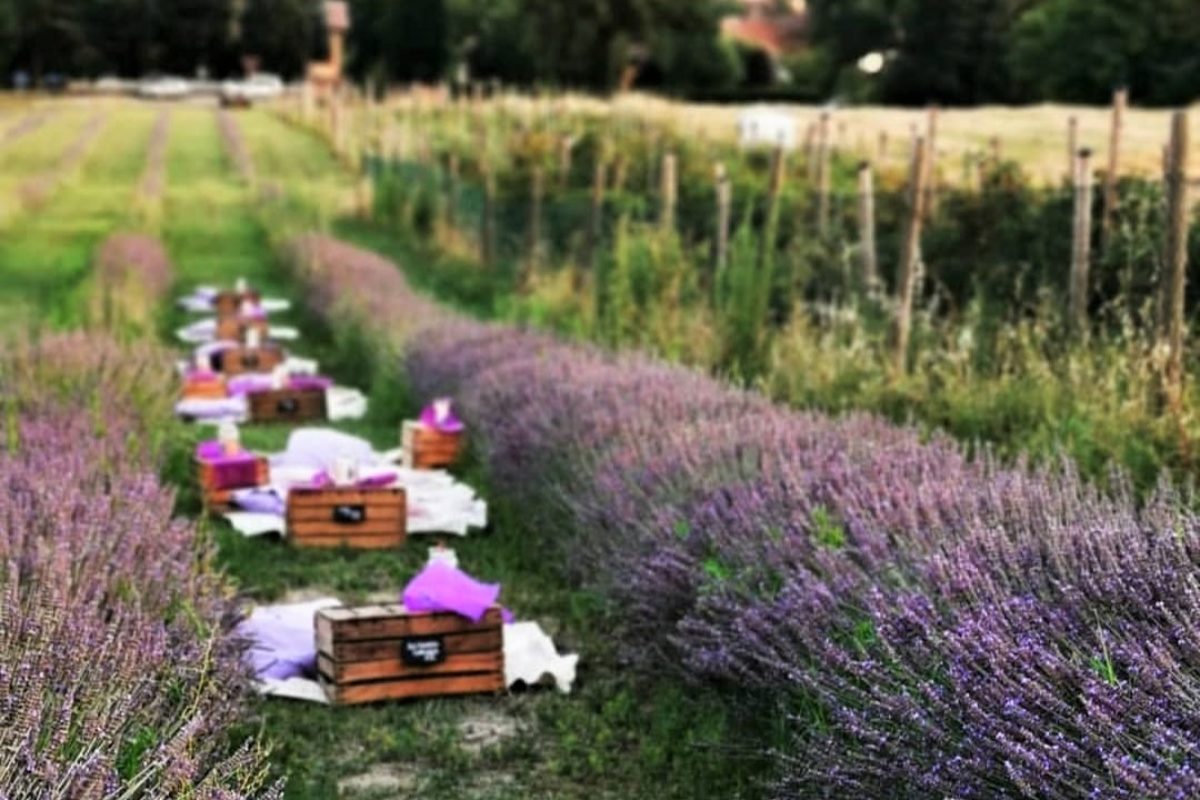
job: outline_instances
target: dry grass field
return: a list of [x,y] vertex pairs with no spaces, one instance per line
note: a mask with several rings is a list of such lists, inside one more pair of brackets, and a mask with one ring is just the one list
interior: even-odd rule
[[[1027,172],[1048,183],[1066,178],[1068,162],[1068,127],[1071,116],[1078,119],[1078,146],[1093,148],[1098,168],[1106,166],[1112,115],[1109,108],[1045,104],[1019,107],[994,106],[965,109],[942,109],[938,118],[938,145],[944,179],[953,181],[962,174],[963,154],[990,155],[994,138],[998,140],[1003,158],[1019,162]],[[889,167],[900,168],[907,161],[907,143],[915,130],[925,130],[927,110],[889,107],[831,107],[783,105],[777,107],[795,116],[799,136],[827,110],[832,112],[834,143]],[[717,139],[735,137],[737,117],[746,106],[685,104],[645,95],[630,95],[610,103],[574,95],[560,101],[569,109],[601,114],[644,115],[696,134]],[[1130,108],[1124,116],[1121,173],[1148,175],[1161,171],[1162,149],[1169,134],[1170,110]],[[1194,138],[1192,147],[1200,156],[1200,138]],[[881,133],[886,135],[886,146],[880,156]],[[518,105],[525,101],[507,97],[504,102]]]

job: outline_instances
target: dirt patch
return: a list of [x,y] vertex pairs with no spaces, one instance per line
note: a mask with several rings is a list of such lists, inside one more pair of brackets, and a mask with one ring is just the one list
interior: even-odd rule
[[410,797],[415,797],[420,784],[417,772],[413,769],[396,764],[374,764],[367,772],[340,780],[338,784],[338,796],[347,800],[403,800]]
[[515,737],[521,733],[521,727],[517,719],[494,711],[485,711],[478,714],[467,716],[456,726],[459,734],[459,742],[461,749],[472,755],[477,755],[483,751]]

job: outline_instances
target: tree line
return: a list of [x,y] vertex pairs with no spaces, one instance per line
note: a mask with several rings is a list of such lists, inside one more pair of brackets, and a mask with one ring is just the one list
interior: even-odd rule
[[[808,0],[808,45],[783,59],[783,70],[762,69],[762,55],[720,37],[721,17],[737,10],[737,0],[351,0],[353,24],[348,49],[352,76],[377,83],[419,80],[493,79],[512,84],[609,91],[633,79],[638,86],[683,94],[774,91],[797,100],[926,104],[1018,103],[1045,100],[1103,103],[1114,86],[1126,85],[1139,103],[1176,104],[1192,100],[1200,84],[1200,15],[1190,0]],[[263,68],[290,78],[302,75],[306,61],[324,56],[326,41],[320,0],[0,0],[0,69],[25,71],[36,78],[51,73],[73,76],[169,74],[192,75],[201,69],[217,77],[240,73],[243,55],[259,55]],[[883,71],[870,75],[857,68],[858,60],[871,52],[884,55]]]

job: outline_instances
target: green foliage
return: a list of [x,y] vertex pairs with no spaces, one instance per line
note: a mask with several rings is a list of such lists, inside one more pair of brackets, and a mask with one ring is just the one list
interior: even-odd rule
[[352,6],[353,22],[350,34],[351,71],[360,80],[370,78],[394,81],[435,81],[444,77],[449,55],[448,20],[445,0],[407,0],[401,3],[390,0],[355,0]]
[[316,54],[323,23],[320,0],[0,0],[0,69],[28,71],[36,83],[49,73],[92,76],[114,73],[134,77],[156,72],[193,76],[201,67],[216,77],[241,73],[240,55],[260,55],[263,68],[290,78],[302,74],[306,62]]
[[1193,45],[1200,34],[1200,23],[1194,3],[1187,0],[1161,0],[1153,5],[1153,14],[1139,0],[1045,0],[1021,15],[1014,33],[1011,57],[1013,68],[1030,99],[1055,99],[1089,103],[1105,102],[1114,86],[1127,86],[1139,101],[1160,104],[1188,103],[1194,96],[1196,83],[1200,78],[1200,60]]

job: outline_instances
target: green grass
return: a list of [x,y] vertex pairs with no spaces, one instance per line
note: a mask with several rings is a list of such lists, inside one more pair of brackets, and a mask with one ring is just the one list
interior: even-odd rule
[[[4,291],[0,298],[0,329],[41,326],[67,327],[80,325],[83,316],[87,277],[95,247],[106,235],[129,223],[134,191],[144,165],[144,155],[153,117],[138,108],[111,120],[85,161],[79,174],[62,187],[44,208],[10,218],[0,238],[0,268],[4,277]],[[60,111],[41,130],[0,153],[4,166],[0,192],[14,192],[19,181],[55,167],[63,149],[74,140],[90,115],[77,108]]]
[[[555,520],[535,518],[489,489],[486,475],[472,462],[462,475],[490,501],[492,523],[487,531],[464,540],[449,538],[469,572],[504,584],[503,601],[522,618],[539,621],[563,648],[583,654],[577,690],[567,697],[545,688],[498,698],[469,698],[334,709],[276,700],[251,700],[246,718],[234,735],[262,735],[273,747],[272,770],[288,779],[288,799],[315,800],[339,796],[340,781],[372,771],[392,773],[404,789],[341,795],[360,798],[680,798],[749,796],[758,761],[732,757],[724,748],[742,724],[717,700],[671,681],[632,674],[623,661],[602,601],[570,585],[536,544]],[[228,284],[240,277],[298,304],[282,321],[303,329],[295,351],[320,360],[324,371],[372,396],[368,419],[335,427],[365,437],[382,449],[397,446],[400,420],[415,410],[394,365],[349,330],[329,330],[306,312],[296,286],[275,256],[255,189],[244,184],[224,154],[212,109],[182,105],[173,111],[161,235],[171,255],[181,292],[200,282]],[[93,249],[108,232],[133,223],[136,190],[157,108],[128,103],[115,106],[109,126],[79,173],[40,213],[15,222],[0,240],[0,273],[5,281],[0,310],[9,324],[30,326],[47,317],[62,326],[79,324]],[[267,539],[244,540],[221,521],[205,519],[200,529],[218,545],[218,562],[245,597],[259,602],[328,592],[350,601],[396,596],[424,561],[430,537],[416,537],[399,552],[301,551]],[[239,115],[263,185],[276,181],[288,193],[293,222],[314,223],[345,208],[354,183],[319,140],[258,111]],[[41,134],[7,147],[1,187],[53,165],[91,111],[66,103]],[[179,486],[178,512],[199,515],[190,454],[204,430],[175,424],[167,477]],[[482,751],[464,745],[464,726],[483,720],[516,727],[518,734]],[[288,429],[247,425],[243,440],[258,450],[279,450],[285,445]],[[160,316],[164,341],[187,317],[172,301]]]

